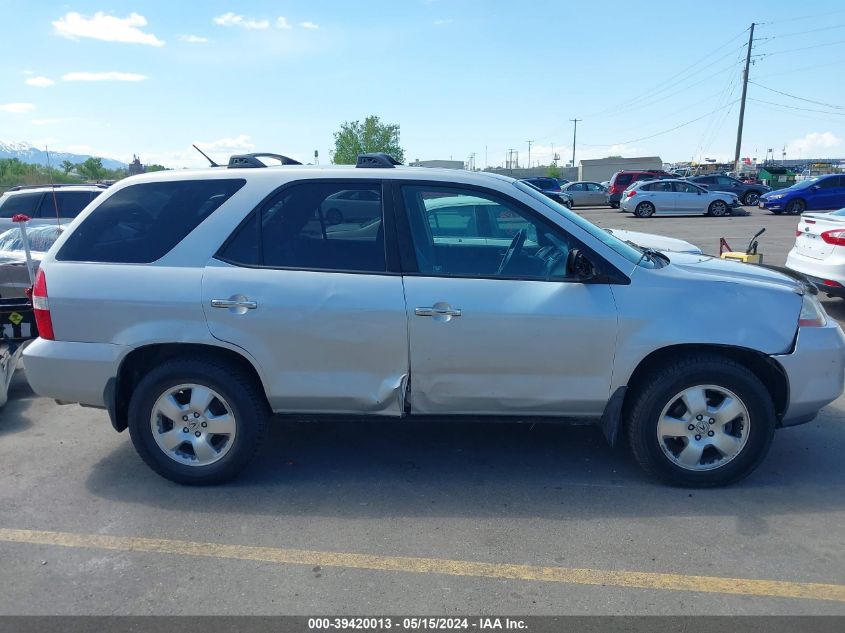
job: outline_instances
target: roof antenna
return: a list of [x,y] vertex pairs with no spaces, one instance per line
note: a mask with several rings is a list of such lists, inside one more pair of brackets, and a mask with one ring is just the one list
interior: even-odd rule
[[56,214],[57,225],[61,228],[61,222],[59,208],[58,206],[53,177],[53,171],[51,165],[49,150],[45,144],[45,149],[47,160],[48,173],[49,175],[52,194],[52,198],[54,207]]
[[192,144],[193,147],[208,160],[212,168],[213,167],[219,167],[221,166],[214,161],[198,147],[197,146],[196,144]]

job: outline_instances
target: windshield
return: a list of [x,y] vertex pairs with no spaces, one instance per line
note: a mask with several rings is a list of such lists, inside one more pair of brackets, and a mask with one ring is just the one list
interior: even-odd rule
[[643,257],[643,250],[629,242],[624,242],[549,198],[535,188],[526,183],[517,181],[513,184],[522,191],[526,193],[539,202],[558,213],[587,232],[633,264],[638,264],[649,268],[654,267],[654,263]]
[[807,188],[817,183],[820,179],[820,177],[815,177],[810,179],[804,180],[794,184],[789,188],[796,189],[802,189]]

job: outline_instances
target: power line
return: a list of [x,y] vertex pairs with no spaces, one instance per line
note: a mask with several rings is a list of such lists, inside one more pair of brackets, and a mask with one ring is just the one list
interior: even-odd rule
[[843,106],[816,101],[804,98],[764,86],[756,82],[750,81],[754,85],[769,91],[802,101],[831,108],[845,110],[845,106]]
[[813,49],[845,43],[845,40],[837,40],[839,41],[830,42],[797,48],[781,50],[753,55],[756,58],[762,58],[780,54],[796,52]]
[[827,26],[801,31],[782,33],[758,39],[774,40],[782,38],[819,32],[841,28],[845,28],[845,24],[839,24],[835,25]]
[[832,112],[823,110],[804,108],[773,102],[758,99],[754,99],[748,98],[756,102],[763,103],[784,108],[803,111],[827,114],[832,115],[841,116],[845,116],[845,112]]
[[841,13],[845,13],[845,10],[841,10],[837,11],[829,11],[822,14],[807,15],[788,18],[767,22],[762,22],[758,23],[758,26],[769,26],[778,24],[817,18],[824,18]]

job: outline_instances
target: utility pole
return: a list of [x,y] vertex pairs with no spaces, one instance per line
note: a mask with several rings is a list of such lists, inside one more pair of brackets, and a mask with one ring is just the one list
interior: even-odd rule
[[582,121],[576,118],[569,120],[574,123],[573,136],[572,160],[571,166],[575,168],[575,153],[577,133],[577,122]]
[[734,168],[735,172],[738,168],[740,157],[742,136],[747,90],[749,75],[751,53],[753,42],[755,23],[752,23],[750,27],[749,39],[747,47],[745,66],[743,76],[743,83],[739,116],[735,153]]
[[531,148],[534,141],[532,140],[527,140],[528,148],[528,164],[527,166],[530,170],[531,166]]

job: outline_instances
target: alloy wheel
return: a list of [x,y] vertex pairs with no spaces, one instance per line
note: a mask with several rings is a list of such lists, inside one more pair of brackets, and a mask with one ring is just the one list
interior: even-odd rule
[[224,398],[214,390],[200,384],[182,384],[167,389],[157,400],[152,410],[150,421],[153,438],[163,453],[176,462],[191,466],[207,466],[221,460],[232,448],[237,432],[237,422],[231,408]]
[[759,199],[759,195],[755,192],[749,192],[745,195],[743,203],[747,206],[754,206],[758,203]]
[[710,211],[711,215],[718,217],[724,216],[727,212],[727,206],[724,202],[720,200],[716,200],[711,204]]
[[657,426],[657,439],[664,454],[673,464],[685,470],[700,472],[723,467],[739,455],[747,443],[751,422],[746,405],[738,396],[726,388],[715,385],[697,385],[685,389],[671,398],[660,414]]

